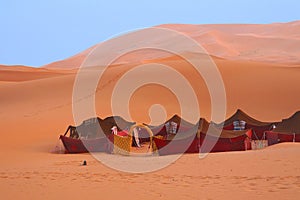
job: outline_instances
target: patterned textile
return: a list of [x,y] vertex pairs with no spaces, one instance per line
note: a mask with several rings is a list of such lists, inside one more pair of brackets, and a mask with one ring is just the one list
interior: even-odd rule
[[123,137],[123,136],[114,135],[114,154],[129,155],[132,142],[132,138],[131,136],[127,136]]
[[167,133],[169,133],[176,134],[177,130],[177,126],[178,126],[176,122],[169,122],[165,124],[166,129]]

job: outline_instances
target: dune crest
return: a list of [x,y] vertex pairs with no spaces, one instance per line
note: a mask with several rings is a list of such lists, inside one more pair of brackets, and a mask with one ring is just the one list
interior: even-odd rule
[[[164,24],[155,27],[160,28],[166,28],[180,32],[196,40],[199,44],[203,46],[210,55],[224,58],[230,60],[240,60],[287,64],[300,64],[300,21],[293,21],[295,22],[284,23],[262,24],[214,24],[210,25],[206,24],[201,25],[181,24]],[[54,62],[43,66],[43,67],[51,69],[69,69],[78,68],[95,46],[94,46],[82,52],[64,60]],[[135,58],[127,58],[118,62],[132,63],[136,61]],[[164,56],[159,53],[152,55],[152,59]],[[152,40],[152,42],[163,42],[156,38],[146,38]],[[143,60],[144,53],[140,53],[139,59]]]

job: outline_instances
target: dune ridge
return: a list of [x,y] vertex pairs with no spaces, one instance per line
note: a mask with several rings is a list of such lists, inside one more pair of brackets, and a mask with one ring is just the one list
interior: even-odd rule
[[[165,24],[154,27],[161,28],[166,28],[180,32],[194,39],[205,48],[209,55],[215,56],[231,60],[257,61],[262,62],[288,64],[290,65],[295,64],[300,65],[300,51],[298,47],[300,46],[300,21],[293,21],[295,22],[266,24],[205,24],[201,25],[181,24]],[[96,45],[80,53],[64,60],[44,65],[43,67],[51,69],[69,69],[78,68],[85,58],[96,46]],[[118,61],[121,63],[124,62],[129,63],[135,61],[133,57],[128,59]],[[159,53],[152,54],[153,59],[161,57],[161,52]],[[156,38],[148,38],[154,42],[163,42]],[[143,60],[144,52],[138,56]]]

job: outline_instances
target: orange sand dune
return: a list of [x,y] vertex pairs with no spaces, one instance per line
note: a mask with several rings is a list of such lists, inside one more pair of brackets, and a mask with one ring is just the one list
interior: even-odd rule
[[92,50],[93,50],[94,46],[93,46],[84,51],[77,54],[67,59],[58,61],[48,64],[44,66],[43,67],[51,69],[68,69],[79,68],[81,64]]
[[[75,77],[75,73],[70,73],[44,79],[39,79],[11,84],[4,82],[0,85],[1,104],[0,119],[3,124],[2,130],[9,132],[5,137],[13,139],[17,136],[22,137],[22,130],[27,129],[26,133],[39,138],[44,142],[44,138],[57,138],[59,134],[63,132],[67,125],[73,123],[72,114],[72,94]],[[266,64],[257,62],[235,61],[229,61],[222,59],[215,59],[223,79],[225,86],[227,98],[227,116],[229,116],[238,108],[244,110],[252,116],[263,121],[278,121],[291,115],[296,111],[300,109],[298,102],[300,92],[299,83],[299,67],[287,67],[283,65]],[[133,120],[142,122],[149,123],[150,119],[148,111],[151,105],[156,104],[160,104],[167,109],[167,118],[178,112],[178,103],[166,89],[166,88],[149,85],[141,88],[133,94],[129,105]],[[120,77],[115,78],[116,74],[121,74],[128,69],[132,68],[135,65],[125,65],[109,68],[98,87],[96,94],[96,109],[98,116],[104,118],[113,114],[110,103],[112,92]],[[181,73],[185,75],[192,85],[196,85],[194,89],[197,95],[200,104],[201,116],[210,120],[210,98],[209,93],[205,84],[201,78],[194,76],[194,70],[184,61],[170,58],[160,61],[164,64],[167,64],[177,69],[181,68]],[[190,110],[191,116],[187,116],[187,120],[191,121],[200,116],[193,116],[193,110]],[[23,137],[23,140],[30,141],[32,138]],[[21,124],[20,126],[13,126],[17,122]],[[142,78],[145,74],[136,74]],[[11,145],[6,142],[2,145]],[[19,77],[17,71],[15,77]],[[162,76],[168,76],[165,74],[159,74]],[[83,119],[91,116],[84,116]]]
[[[76,155],[54,154],[49,153],[58,142],[59,135],[63,133],[69,124],[74,124],[72,105],[81,102],[72,99],[73,87],[77,70],[69,70],[79,66],[91,49],[69,59],[50,64],[44,68],[15,67],[0,66],[0,125],[1,129],[0,152],[1,165],[0,170],[0,190],[2,199],[56,199],[60,198],[87,199],[217,199],[292,199],[299,199],[300,175],[299,144],[281,144],[257,151],[222,153],[211,154],[203,160],[199,160],[198,155],[185,155],[168,167],[153,173],[141,174],[130,174],[118,172],[102,165],[88,154]],[[245,26],[242,32],[239,25],[163,25],[185,32],[198,39],[212,42],[206,44],[222,76],[226,92],[227,117],[232,115],[238,107],[261,121],[278,121],[291,115],[300,108],[299,100],[300,96],[300,61],[295,56],[299,50],[294,45],[299,46],[298,36],[299,22],[284,24],[258,25]],[[162,52],[142,51],[123,56],[106,70],[95,91],[95,102],[96,114],[102,118],[115,114],[111,107],[111,98],[115,87],[126,72],[140,64],[161,63],[169,66],[178,71],[190,82],[197,96],[202,117],[211,119],[211,102],[209,92],[202,77],[196,74],[191,65],[178,56],[166,55],[162,56]],[[133,121],[151,123],[151,117],[157,117],[157,124],[176,113],[180,113],[180,108],[176,96],[168,88],[153,84],[148,84],[137,89],[131,96],[128,104]],[[140,79],[147,76],[155,76],[168,80],[169,76],[164,70],[152,71],[134,71],[133,76]],[[185,105],[189,114],[185,119],[192,121],[199,117],[189,105]],[[160,104],[165,110],[165,116],[160,112],[148,113],[153,104]],[[257,47],[252,42],[258,38],[264,48],[260,48],[259,52],[248,53]],[[184,92],[184,88],[177,81],[169,80]],[[123,99],[117,99],[116,105],[123,107],[124,103]],[[93,73],[97,70],[103,70],[103,66],[88,69]],[[84,160],[88,160],[88,166],[84,167],[79,165]],[[288,46],[279,47],[283,41],[288,41]],[[239,43],[231,43],[231,38],[236,38]],[[89,82],[89,76],[84,76],[84,83]],[[92,116],[82,115],[82,120]],[[190,55],[194,52],[182,52]],[[274,50],[268,49],[269,44]],[[145,53],[144,57],[137,56]],[[234,31],[238,34],[233,36]]]
[[191,37],[201,44],[207,50],[209,54],[232,60],[252,60],[264,62],[299,64],[299,56],[300,52],[299,48],[300,24],[298,20],[294,22],[287,23],[261,24],[238,24],[228,25],[228,24],[204,25],[167,24],[159,26],[157,27],[169,28],[183,33]]
[[[273,63],[277,63],[300,64],[299,54],[300,56],[300,24],[299,20],[294,22],[286,23],[262,24],[225,24],[203,25],[173,24],[168,24],[157,26],[157,28],[166,28],[177,31],[186,35],[197,41],[201,45],[205,48],[207,52],[211,55],[224,58],[231,60],[248,60]],[[96,46],[93,46],[86,50],[65,60],[59,61],[45,65],[44,67],[53,69],[57,68],[61,69],[78,68],[84,60]],[[119,60],[120,63],[129,63],[136,62],[140,59],[144,60],[150,57],[151,59],[163,57],[162,52],[159,52],[148,54],[144,52],[135,57]],[[151,43],[166,43],[169,41],[161,41],[159,37],[147,38]],[[115,49],[107,49],[107,51],[113,54]],[[136,41],[138,44],[140,41]]]
[[45,68],[36,68],[24,66],[6,66],[0,65],[0,82],[4,81],[9,82],[29,81],[30,80],[42,79],[47,78],[54,77],[62,75],[69,73],[73,73],[72,70],[68,70],[62,71],[63,70],[57,71],[53,70],[49,70]]

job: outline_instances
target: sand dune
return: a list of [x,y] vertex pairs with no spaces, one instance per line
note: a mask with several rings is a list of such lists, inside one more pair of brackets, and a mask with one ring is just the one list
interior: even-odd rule
[[[230,61],[222,59],[215,59],[223,79],[225,86],[227,98],[227,116],[230,116],[237,108],[241,108],[254,117],[264,121],[278,121],[291,115],[297,110],[300,110],[298,102],[300,92],[300,88],[295,86],[299,85],[299,67],[287,67],[287,65],[272,64],[268,64],[256,62],[236,61]],[[16,134],[22,136],[21,130],[28,126],[32,135],[39,135],[35,129],[42,130],[44,136],[56,138],[60,132],[63,132],[67,125],[73,122],[72,115],[72,94],[75,77],[75,73],[63,74],[41,79],[39,77],[30,81],[17,81],[12,84],[4,81],[0,86],[1,102],[2,108],[0,113],[1,123],[7,124],[1,129],[13,133],[11,137],[14,138]],[[179,113],[177,99],[170,98],[170,94],[164,87],[150,86],[146,86],[141,88],[132,96],[130,104],[130,110],[133,120],[148,123],[150,122],[148,110],[154,104],[160,104],[166,108],[167,112],[167,117],[171,117],[175,113]],[[98,87],[96,94],[96,108],[97,113],[100,117],[104,118],[113,114],[110,103],[112,92],[119,79],[115,77],[116,73],[120,75],[135,65],[126,65],[110,68],[106,73]],[[201,116],[210,119],[210,98],[209,93],[203,79],[194,76],[194,72],[185,61],[172,58],[168,58],[160,61],[160,62],[181,70],[181,73],[185,75],[192,85],[196,85],[195,90],[200,104]],[[25,125],[14,127],[15,120]],[[187,120],[193,121],[194,117],[191,113],[190,119],[188,115]],[[18,77],[19,73],[16,71],[14,77]],[[137,74],[140,78],[146,74]],[[164,73],[160,76],[166,76]]]
[[12,82],[27,81],[39,79],[49,78],[64,75],[64,74],[73,73],[72,70],[63,70],[57,71],[53,70],[49,70],[45,68],[37,68],[25,66],[6,66],[0,65],[0,82],[6,81],[7,82]]
[[[207,52],[211,55],[224,58],[231,60],[245,60],[274,63],[300,64],[299,54],[300,56],[300,24],[298,20],[294,22],[286,23],[262,24],[233,24],[197,25],[175,24],[168,24],[157,26],[159,28],[166,28],[180,32],[194,39],[207,50]],[[95,46],[65,60],[59,61],[45,65],[44,67],[53,69],[56,68],[64,69],[73,68],[78,68],[87,55],[90,53]],[[150,55],[144,52],[138,55],[138,59],[144,60],[148,57],[157,58],[161,57],[162,52],[156,53],[151,52]],[[124,63],[137,62],[136,57],[130,58],[127,57],[127,59],[119,60],[120,63]],[[156,37],[147,39],[154,43],[169,42],[167,41],[162,41]],[[114,53],[113,49],[106,50]]]
[[263,62],[299,64],[299,59],[298,55],[300,54],[298,46],[299,46],[299,32],[300,28],[299,21],[288,23],[279,23],[264,25],[244,25],[240,24],[234,25],[179,25],[176,24],[172,25],[163,25],[158,27],[170,28],[181,32],[197,40],[210,54],[232,60],[253,60]]
[[[33,68],[21,66],[0,66],[0,121],[1,129],[0,152],[1,165],[0,170],[0,190],[4,199],[55,199],[60,198],[87,199],[115,199],[121,197],[125,199],[271,199],[298,199],[300,184],[300,162],[299,157],[300,145],[291,143],[276,145],[263,150],[254,151],[211,154],[203,160],[199,160],[198,155],[185,155],[165,169],[153,173],[141,174],[128,174],[115,171],[101,165],[88,154],[78,155],[53,154],[49,153],[57,145],[59,135],[63,133],[69,124],[74,124],[72,113],[72,105],[77,102],[72,99],[73,86],[77,70],[70,70],[79,66],[91,49],[89,49],[68,59],[50,64],[41,68]],[[238,107],[261,121],[278,121],[291,115],[299,109],[300,90],[299,33],[299,21],[285,24],[255,25],[162,25],[185,33],[200,41],[204,41],[204,45],[212,56],[223,78],[227,99],[227,117],[232,115]],[[211,102],[209,93],[202,76],[197,76],[189,63],[176,56],[156,51],[142,51],[122,56],[107,70],[98,85],[95,95],[97,115],[102,118],[115,114],[110,105],[114,88],[125,73],[139,64],[159,63],[167,65],[181,73],[191,84],[196,93],[202,117],[211,118]],[[150,123],[149,108],[154,104],[161,104],[165,109],[167,118],[181,111],[174,94],[168,88],[149,83],[135,91],[130,98],[129,107],[133,121]],[[135,72],[134,77],[156,76],[168,78],[164,70],[153,72]],[[195,117],[193,108],[188,108],[190,114],[186,119],[192,122]],[[88,69],[92,72],[103,70],[103,66]],[[88,161],[88,167],[79,166],[83,159]],[[122,99],[118,99],[117,104],[124,105]],[[179,83],[175,82],[176,87],[183,88]],[[193,52],[183,52],[183,54],[193,54]],[[89,77],[85,76],[85,81],[89,81]],[[159,117],[160,113],[153,114]],[[194,55],[198,58],[202,55]],[[91,116],[83,116],[83,119]]]
[[44,66],[43,67],[51,69],[68,69],[79,68],[81,64],[91,51],[93,50],[94,46],[93,46],[84,51],[77,54],[69,58],[51,63]]

